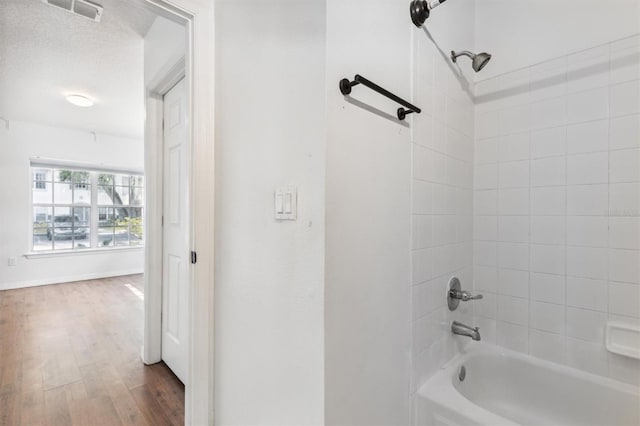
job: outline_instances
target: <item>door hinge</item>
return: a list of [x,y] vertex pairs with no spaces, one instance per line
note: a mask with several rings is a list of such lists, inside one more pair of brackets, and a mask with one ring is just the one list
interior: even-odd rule
[[197,260],[197,253],[195,251],[191,251],[191,262],[192,264],[196,264]]

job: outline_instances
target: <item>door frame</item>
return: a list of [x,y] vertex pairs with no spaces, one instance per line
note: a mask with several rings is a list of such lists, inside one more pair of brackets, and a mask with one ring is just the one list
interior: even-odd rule
[[215,67],[214,36],[214,2],[209,0],[144,0],[170,16],[183,20],[187,30],[187,50],[185,58],[166,72],[161,81],[153,82],[145,90],[146,118],[145,126],[146,224],[145,258],[144,343],[141,356],[144,363],[149,364],[161,361],[162,326],[161,322],[162,302],[162,178],[163,172],[162,157],[163,135],[162,124],[163,96],[183,75],[187,84],[190,152],[189,205],[191,250],[197,252],[197,265],[191,265],[188,294],[189,301],[188,372],[185,387],[185,425],[214,425],[213,349],[214,337],[213,317],[214,275],[214,143],[214,75]]

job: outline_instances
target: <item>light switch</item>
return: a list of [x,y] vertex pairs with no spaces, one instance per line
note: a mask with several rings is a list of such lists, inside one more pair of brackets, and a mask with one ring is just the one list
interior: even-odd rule
[[297,188],[292,186],[277,188],[274,194],[275,212],[275,220],[297,220]]

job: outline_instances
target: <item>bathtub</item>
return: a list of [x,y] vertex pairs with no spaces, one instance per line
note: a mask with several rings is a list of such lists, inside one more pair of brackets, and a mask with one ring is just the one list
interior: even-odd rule
[[[444,425],[529,425],[533,426],[552,425],[571,426],[640,425],[640,388],[601,377],[480,342],[471,342],[462,353],[445,365],[418,390],[414,404],[416,424],[421,426]],[[466,376],[462,382],[459,377],[461,366],[465,367]]]

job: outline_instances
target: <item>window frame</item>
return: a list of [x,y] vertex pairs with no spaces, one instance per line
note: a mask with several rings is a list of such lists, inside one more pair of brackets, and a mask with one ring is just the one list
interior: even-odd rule
[[[138,170],[98,167],[87,164],[79,165],[56,161],[46,162],[36,161],[32,159],[29,166],[31,180],[30,185],[29,205],[30,217],[28,237],[29,256],[48,256],[60,254],[75,254],[128,249],[145,248],[145,212],[146,180],[143,172]],[[113,244],[107,246],[99,244],[100,238],[99,229],[101,228],[98,217],[99,209],[104,205],[98,203],[98,175],[112,175],[115,181],[117,176],[124,176],[130,182],[128,189],[130,198],[132,190],[131,183],[136,182],[135,188],[139,188],[141,192],[139,205],[129,202],[121,208],[129,209],[133,208],[137,210],[137,214],[140,239],[133,244],[131,235],[132,229],[131,223],[127,220],[127,239],[126,244],[117,244],[114,236]],[[71,221],[71,247],[56,248],[55,226],[56,208],[68,209],[70,216],[75,217],[75,209],[87,209],[89,220],[83,225],[77,226],[74,220]],[[90,179],[86,182],[62,182],[70,185],[70,203],[57,202],[55,195],[56,175],[57,170],[65,170],[88,173]],[[39,207],[45,209],[50,217],[46,223],[47,231],[52,233],[50,248],[37,249],[35,240],[36,216],[36,211]],[[77,247],[75,232],[75,228],[86,228],[89,232],[88,238],[89,244],[85,247]],[[90,202],[81,204],[74,198],[75,190],[89,190]],[[51,197],[46,203],[36,201],[34,196],[47,188],[50,183]],[[44,175],[44,180],[37,179],[36,172],[43,170],[40,176]],[[36,183],[44,182],[45,188],[37,188]],[[111,208],[115,209],[121,206],[112,203]],[[51,174],[51,178],[47,180],[47,170]]]

